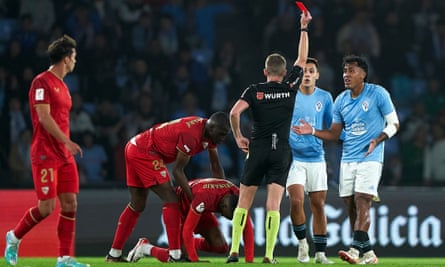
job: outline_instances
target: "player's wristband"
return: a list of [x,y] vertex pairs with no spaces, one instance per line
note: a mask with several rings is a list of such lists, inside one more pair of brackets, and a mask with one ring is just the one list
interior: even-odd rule
[[308,28],[301,28],[300,31],[304,32],[308,32]]
[[316,131],[314,127],[312,127],[312,133],[311,133],[314,137],[315,135],[315,133]]
[[385,133],[387,135],[388,139],[395,135],[397,131],[397,129],[395,125],[393,124],[389,124],[383,129],[383,133]]

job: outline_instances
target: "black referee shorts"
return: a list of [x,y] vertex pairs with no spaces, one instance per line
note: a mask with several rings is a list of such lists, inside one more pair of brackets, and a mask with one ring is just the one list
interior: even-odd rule
[[252,140],[249,146],[249,152],[245,160],[242,176],[240,180],[242,184],[249,186],[254,185],[259,186],[265,176],[266,184],[275,183],[285,186],[292,160],[292,153],[288,141],[280,141],[277,145],[276,150],[273,150],[271,146],[271,141],[268,139],[264,139],[260,140]]

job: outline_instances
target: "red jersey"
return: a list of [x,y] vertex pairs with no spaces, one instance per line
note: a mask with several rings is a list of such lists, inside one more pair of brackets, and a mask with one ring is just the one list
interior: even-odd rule
[[[195,243],[193,239],[193,233],[199,233],[199,230],[207,227],[214,227],[218,225],[213,212],[221,212],[217,206],[223,197],[229,194],[239,195],[239,188],[229,181],[223,179],[212,178],[202,179],[193,180],[188,183],[191,189],[194,198],[192,202],[179,186],[176,190],[183,219],[183,228],[182,232],[183,242],[190,260],[193,262],[199,260],[196,250]],[[254,254],[253,228],[249,217],[246,222],[246,225],[243,231],[243,235],[245,244],[245,252],[246,262],[253,262]]]
[[29,92],[29,103],[33,129],[33,134],[31,148],[31,159],[33,164],[40,163],[65,162],[73,157],[70,152],[66,149],[64,144],[60,142],[45,130],[39,121],[35,106],[41,104],[46,104],[50,105],[50,113],[53,118],[63,133],[69,137],[69,116],[72,103],[70,93],[67,86],[64,82],[49,71],[45,71],[36,76],[32,82]]
[[178,149],[185,154],[191,156],[195,155],[207,149],[211,149],[217,146],[209,140],[203,138],[204,129],[207,119],[194,116],[190,117],[186,117],[163,123],[154,126],[150,129],[136,136],[136,144],[139,150],[153,151],[159,153],[166,164],[174,162],[176,159]]
[[199,179],[190,181],[189,185],[191,188],[192,193],[194,197],[192,203],[184,192],[183,192],[181,187],[176,187],[176,193],[178,196],[180,208],[183,217],[187,216],[187,215],[191,206],[195,209],[195,212],[200,214],[204,212],[220,212],[218,209],[218,205],[220,201],[225,195],[230,194],[239,195],[239,188],[229,181],[224,179],[210,178],[205,179]]

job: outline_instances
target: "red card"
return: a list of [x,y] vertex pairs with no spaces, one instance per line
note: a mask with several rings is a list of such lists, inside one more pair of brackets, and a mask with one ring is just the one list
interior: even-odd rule
[[307,12],[307,9],[303,3],[304,2],[297,1],[295,2],[298,7],[301,11],[302,12]]

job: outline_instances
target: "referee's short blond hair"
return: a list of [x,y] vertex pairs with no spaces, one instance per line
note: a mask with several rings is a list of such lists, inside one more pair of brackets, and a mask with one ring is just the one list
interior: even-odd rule
[[282,76],[284,73],[286,69],[286,59],[281,55],[277,53],[273,53],[268,56],[267,57],[265,61],[265,68],[270,76]]

